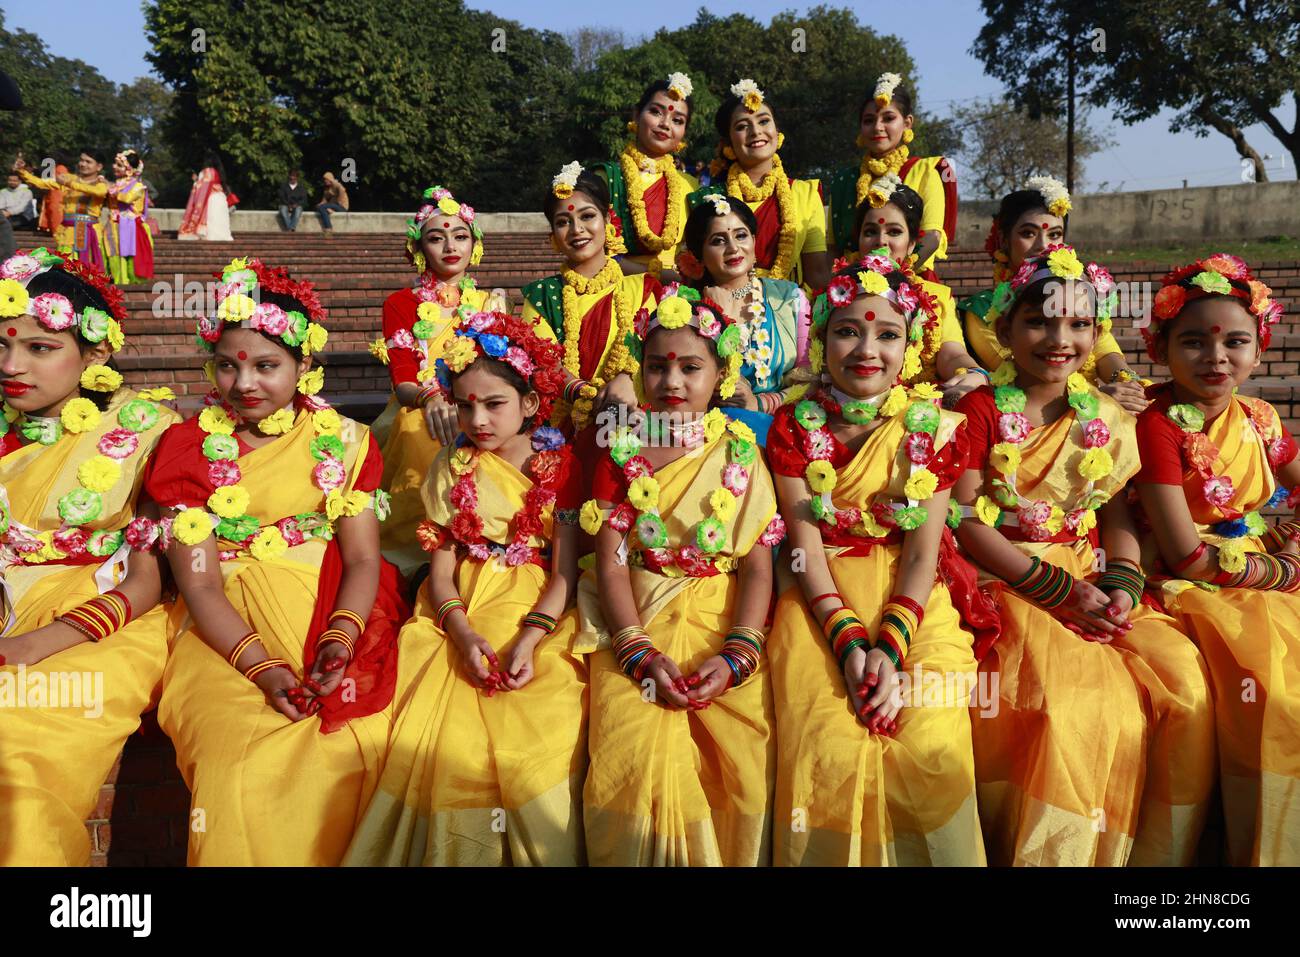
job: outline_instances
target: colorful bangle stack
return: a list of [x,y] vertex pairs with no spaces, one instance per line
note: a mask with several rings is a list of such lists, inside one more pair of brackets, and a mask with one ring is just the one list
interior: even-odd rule
[[590,386],[590,382],[584,379],[576,378],[566,384],[562,391],[562,397],[565,402],[571,404],[581,397],[583,389]]
[[640,625],[624,628],[611,637],[611,645],[621,670],[636,682],[641,681],[649,664],[661,654],[653,645],[647,632]]
[[916,602],[907,596],[894,595],[884,607],[875,643],[875,647],[885,652],[896,668],[901,670],[913,637],[918,631],[924,616],[924,609]]
[[452,612],[459,610],[464,614],[466,611],[466,607],[463,601],[457,597],[446,601],[441,604],[436,613],[436,625],[439,630],[445,630],[445,622]]
[[724,642],[720,655],[727,663],[733,674],[733,687],[743,684],[758,669],[765,641],[765,634],[760,630],[749,626],[733,625]]
[[1069,598],[1075,582],[1074,577],[1060,567],[1034,556],[1029,571],[1017,581],[1009,583],[1010,587],[1024,597],[1046,609],[1058,608]]
[[353,641],[342,629],[330,628],[318,635],[317,644],[318,651],[325,644],[331,642],[342,644],[348,653],[349,658],[355,657],[355,646]]
[[91,642],[99,642],[122,628],[132,619],[133,614],[129,600],[123,593],[115,589],[87,601],[55,618],[86,636]]
[[260,662],[253,664],[241,674],[249,680],[255,682],[257,677],[266,672],[278,668],[284,668],[289,669],[292,673],[293,667],[288,661],[278,658],[267,658]]
[[537,628],[542,631],[544,635],[550,636],[556,629],[558,622],[556,618],[536,611],[531,611],[521,618],[520,625],[522,629]]
[[1273,555],[1266,553],[1248,553],[1246,567],[1242,572],[1233,574],[1222,580],[1224,576],[1216,576],[1215,583],[1237,588],[1248,588],[1258,590],[1276,590],[1284,592],[1292,592],[1300,588],[1300,558],[1289,554]]
[[421,386],[421,387],[414,400],[413,405],[414,408],[421,408],[431,399],[440,396],[442,391],[440,386],[435,379]]
[[1268,529],[1261,537],[1266,544],[1268,551],[1273,552],[1279,551],[1292,540],[1300,539],[1300,523],[1292,522],[1282,522],[1277,525]]
[[854,612],[846,607],[841,607],[829,615],[822,625],[824,633],[831,646],[832,652],[842,669],[849,654],[856,648],[867,648],[870,644],[868,632]]
[[1145,576],[1137,564],[1126,559],[1115,558],[1108,561],[1105,570],[1095,583],[1099,589],[1108,593],[1113,590],[1119,590],[1129,595],[1134,609],[1139,605],[1145,585]]
[[364,634],[366,626],[366,621],[357,613],[348,609],[336,609],[328,618],[327,624],[332,627],[337,619],[341,618],[355,625],[358,635]]

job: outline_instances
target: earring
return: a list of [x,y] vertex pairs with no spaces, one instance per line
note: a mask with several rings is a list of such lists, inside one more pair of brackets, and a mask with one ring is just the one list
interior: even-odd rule
[[557,253],[563,254],[563,249],[553,232],[550,236],[550,243],[553,250]]
[[414,266],[418,274],[423,274],[427,268],[427,261],[425,256],[422,251],[418,251],[413,254]]
[[686,149],[687,143],[683,140],[676,145],[673,150],[674,153],[680,153]]
[[910,144],[914,138],[913,130],[909,128],[904,130],[902,137],[902,142],[905,144]]
[[867,147],[868,143],[864,133],[860,131],[855,140],[855,143],[858,148],[863,149]]
[[626,125],[626,131],[630,134],[635,135],[637,131],[637,124],[635,120],[630,120]]
[[779,132],[777,138],[778,150],[782,148],[785,140],[785,136],[783,132]]
[[723,147],[722,151],[725,158],[732,161],[735,161],[736,157],[735,153],[731,146],[728,145]]

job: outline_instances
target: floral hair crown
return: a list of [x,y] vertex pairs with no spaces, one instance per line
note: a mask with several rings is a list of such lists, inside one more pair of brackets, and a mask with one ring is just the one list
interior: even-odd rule
[[[809,350],[810,365],[815,373],[824,370],[824,344],[821,335],[833,310],[851,305],[859,296],[878,296],[889,301],[904,318],[908,329],[908,345],[900,374],[906,381],[921,370],[920,352],[923,346],[923,332],[929,325],[938,322],[937,303],[921,286],[919,280],[909,267],[892,259],[882,247],[861,257],[853,271],[845,260],[837,260],[835,266],[836,274],[824,291],[817,296],[812,307],[812,334]],[[896,272],[903,279],[896,290],[890,285],[888,277]]]
[[1114,280],[1105,268],[1093,262],[1084,263],[1078,257],[1074,248],[1065,244],[1053,244],[1039,254],[1026,259],[1011,278],[1000,283],[994,290],[986,320],[993,324],[1001,315],[1008,314],[1024,290],[1039,281],[1052,279],[1081,283],[1090,289],[1095,301],[1095,317],[1100,330],[1109,331],[1111,316],[1117,297]]
[[679,72],[672,72],[667,79],[669,95],[678,100],[685,100],[693,94],[693,86],[691,80],[686,74]]
[[895,172],[891,171],[874,180],[868,190],[867,198],[871,207],[878,209],[887,204],[898,189],[904,185]]
[[573,194],[579,177],[583,171],[582,163],[575,160],[562,167],[560,171],[552,180],[552,192],[555,197],[562,199],[567,199]]
[[457,201],[449,190],[441,186],[434,186],[425,190],[422,195],[426,202],[422,204],[413,219],[407,221],[406,251],[409,260],[416,264],[423,224],[436,213],[457,217],[468,226],[474,239],[474,243],[470,259],[470,265],[479,265],[483,255],[483,233],[476,221],[476,213],[472,206]]
[[730,86],[730,93],[740,99],[746,110],[750,112],[755,112],[763,105],[764,99],[763,92],[752,79],[745,78]]
[[1072,209],[1069,193],[1065,185],[1055,178],[1044,176],[1035,176],[1028,179],[1026,183],[1026,189],[1039,192],[1044,201],[1045,207],[1049,213],[1060,218],[1065,218]]
[[[290,348],[301,348],[304,356],[323,350],[329,336],[323,325],[326,315],[309,280],[293,281],[284,268],[269,267],[257,259],[238,258],[230,262],[220,274],[221,284],[216,293],[217,305],[215,317],[201,317],[197,324],[197,341],[204,350],[212,352],[221,335],[224,323],[247,323],[247,327],[277,338]],[[267,293],[291,297],[302,304],[307,313],[295,309],[287,311],[277,304],[259,301]]]
[[729,215],[732,211],[730,202],[725,195],[718,193],[713,193],[704,197],[704,200],[710,203],[713,207],[713,216],[718,217]]
[[891,72],[884,72],[878,78],[873,93],[873,98],[877,108],[884,109],[892,100],[896,89],[902,82],[902,77],[898,74]]
[[446,397],[451,397],[451,377],[464,371],[481,356],[502,361],[520,375],[539,396],[540,402],[536,420],[546,422],[564,384],[563,347],[537,336],[530,322],[501,312],[477,312],[464,317],[456,325],[453,336],[435,366],[438,383]]
[[656,309],[650,314],[640,335],[644,343],[655,329],[663,328],[671,330],[691,326],[702,336],[714,341],[719,358],[726,362],[726,372],[719,388],[719,395],[724,399],[730,398],[734,393],[744,361],[743,354],[748,345],[748,329],[735,323],[712,299],[704,298],[694,288],[670,283],[665,289]]
[[1255,278],[1246,263],[1238,257],[1225,253],[1217,253],[1175,270],[1163,277],[1160,290],[1156,294],[1151,312],[1151,321],[1141,330],[1150,355],[1155,359],[1154,345],[1161,326],[1177,317],[1190,301],[1212,295],[1230,296],[1242,300],[1245,307],[1258,321],[1260,349],[1265,351],[1270,345],[1273,326],[1282,318],[1283,305],[1272,297],[1271,288]]
[[[26,314],[32,315],[40,325],[53,332],[70,330],[88,342],[97,343],[107,340],[112,352],[118,351],[125,342],[121,324],[127,316],[122,294],[102,273],[67,255],[41,247],[26,253],[17,253],[0,264],[0,318],[12,318]],[[77,278],[96,291],[108,307],[108,311],[88,306],[79,313],[74,313],[71,301],[61,294],[50,292],[30,297],[26,289],[32,278],[55,268]]]

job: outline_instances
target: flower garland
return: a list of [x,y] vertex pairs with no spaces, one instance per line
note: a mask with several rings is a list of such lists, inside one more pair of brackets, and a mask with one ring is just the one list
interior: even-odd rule
[[[524,496],[524,509],[515,516],[508,547],[489,542],[483,537],[483,521],[477,513],[478,493],[474,476],[481,454],[477,448],[459,448],[451,453],[449,464],[453,474],[459,476],[449,493],[449,501],[458,511],[446,533],[473,558],[484,562],[496,554],[507,567],[515,567],[539,560],[543,550],[530,545],[531,538],[543,536],[545,511],[556,502],[564,437],[557,429],[541,425],[532,431],[531,443],[534,453],[527,464],[527,473],[534,483]],[[427,520],[421,523],[420,541],[423,547],[432,553],[445,539],[439,526]]]
[[1112,472],[1114,465],[1111,454],[1105,447],[1112,437],[1108,427],[1101,417],[1099,396],[1080,372],[1072,373],[1067,380],[1067,399],[1077,418],[1070,431],[1075,443],[1084,451],[1073,468],[1087,482],[1079,501],[1069,510],[1043,500],[1028,500],[1018,491],[1016,474],[1021,463],[1020,446],[1028,437],[1033,428],[1024,413],[1027,398],[1025,392],[1014,384],[1016,372],[1013,363],[1006,363],[993,375],[999,442],[990,449],[989,463],[1002,477],[989,482],[994,496],[980,495],[975,504],[973,513],[988,526],[1018,525],[1028,541],[1045,542],[1065,528],[1082,538],[1097,525],[1096,510],[1111,497],[1095,489],[1095,483]]
[[571,412],[574,424],[580,431],[590,420],[595,392],[623,371],[634,377],[640,370],[639,362],[631,354],[627,345],[628,335],[635,336],[635,317],[641,307],[640,286],[633,290],[624,288],[622,271],[617,261],[609,257],[599,272],[589,279],[568,268],[561,272],[563,281],[562,300],[564,339],[563,367],[573,378],[581,378],[581,361],[579,349],[583,312],[579,309],[579,295],[599,294],[613,286],[610,323],[614,330],[614,339],[603,364],[588,380],[591,387],[573,402]]
[[[97,557],[109,557],[123,544],[123,531],[88,532],[82,527],[102,517],[106,496],[123,478],[122,463],[139,450],[139,436],[156,426],[161,412],[153,397],[170,396],[170,390],[152,390],[122,405],[117,414],[118,426],[99,437],[96,454],[79,465],[76,472],[78,486],[59,498],[56,508],[63,522],[57,531],[38,533],[13,519],[6,503],[0,498],[0,544],[16,553],[20,563],[30,565],[61,561],[88,552]],[[66,435],[77,435],[95,429],[101,421],[101,411],[89,400],[76,397],[65,404],[58,418],[23,417],[6,404],[0,426],[0,436],[9,432],[11,421],[27,439],[49,447]]]
[[1272,298],[1272,290],[1264,283],[1256,279],[1245,262],[1238,257],[1225,253],[1218,253],[1170,272],[1161,281],[1162,287],[1155,296],[1151,312],[1151,320],[1141,331],[1151,358],[1156,359],[1155,345],[1160,327],[1178,316],[1190,301],[1209,295],[1229,296],[1243,300],[1243,305],[1257,319],[1261,353],[1271,344],[1272,328],[1282,318],[1283,308],[1280,302]]
[[874,181],[892,173],[896,178],[909,157],[910,153],[909,143],[911,130],[906,130],[904,136],[904,142],[879,158],[866,154],[862,157],[856,187],[856,204],[860,204],[869,194]]
[[[1212,533],[1230,540],[1218,548],[1218,564],[1223,571],[1233,573],[1243,571],[1246,564],[1245,537],[1263,535],[1268,527],[1258,511],[1243,513],[1230,505],[1237,491],[1230,477],[1216,474],[1213,469],[1214,463],[1220,459],[1220,451],[1204,431],[1206,425],[1204,412],[1193,404],[1176,404],[1170,406],[1165,415],[1184,433],[1181,451],[1186,462],[1202,479],[1202,494],[1206,502],[1226,517],[1211,527]],[[1264,403],[1256,404],[1243,399],[1249,413],[1249,421],[1264,445],[1271,466],[1275,468],[1289,459],[1293,448],[1281,434],[1274,434],[1272,410]]]
[[405,252],[408,260],[422,276],[427,270],[426,260],[419,246],[424,222],[437,213],[461,219],[469,228],[474,240],[470,260],[471,266],[480,264],[483,254],[483,233],[476,220],[475,210],[470,205],[457,202],[450,191],[441,186],[434,186],[424,190],[422,195],[427,202],[423,204],[412,219],[407,221]]
[[[627,143],[620,155],[619,160],[625,183],[627,201],[638,241],[649,252],[656,253],[664,268],[672,267],[671,252],[681,239],[684,226],[682,214],[685,205],[686,181],[677,175],[672,158],[666,154],[655,159],[650,158],[638,150],[634,143]],[[666,178],[667,193],[665,216],[661,234],[654,233],[649,226],[644,196],[646,186],[641,177],[642,170],[648,173],[656,172]]]
[[793,250],[798,231],[797,215],[794,208],[793,191],[778,153],[772,157],[772,168],[756,186],[747,174],[734,161],[727,171],[727,194],[751,204],[764,202],[775,193],[780,223],[777,251],[769,268],[756,270],[760,276],[784,280],[788,278],[793,267]]
[[771,360],[774,354],[771,344],[771,336],[765,325],[766,310],[764,290],[761,282],[754,281],[751,275],[751,282],[742,290],[746,301],[741,307],[739,316],[734,323],[740,334],[739,348],[743,364],[751,369],[757,389],[773,388]]
[[[702,417],[701,423],[706,443],[728,435],[727,460],[719,485],[708,497],[710,513],[698,522],[689,533],[687,544],[672,548],[659,507],[660,486],[652,465],[640,452],[642,445],[634,430],[621,427],[612,439],[610,455],[628,482],[626,500],[611,510],[607,517],[594,498],[585,503],[580,514],[580,525],[588,534],[595,535],[604,523],[623,536],[634,528],[646,568],[671,577],[702,577],[734,570],[737,560],[720,555],[727,543],[726,523],[734,517],[740,500],[750,483],[750,469],[759,460],[755,434],[741,422],[731,421],[716,407]],[[785,525],[777,514],[757,542],[770,548],[784,537]]]
[[[805,478],[813,494],[810,505],[814,518],[826,528],[839,528],[859,537],[884,538],[893,527],[903,531],[915,530],[925,523],[928,515],[920,503],[934,496],[939,479],[928,467],[935,454],[934,440],[941,421],[941,393],[929,386],[910,392],[903,386],[896,386],[867,400],[852,399],[837,390],[824,391],[795,405],[794,417],[803,434],[804,453],[810,461],[805,470]],[[839,415],[852,424],[868,424],[878,417],[889,418],[902,412],[907,434],[899,450],[908,460],[909,476],[903,489],[908,503],[883,503],[864,512],[856,507],[835,509],[831,494],[839,481],[832,462],[834,442],[829,426],[830,415]]]

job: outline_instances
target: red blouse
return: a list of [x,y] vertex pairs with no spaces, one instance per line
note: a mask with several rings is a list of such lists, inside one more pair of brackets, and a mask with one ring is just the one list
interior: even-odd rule
[[[413,289],[407,288],[396,291],[388,296],[382,308],[382,328],[384,339],[389,342],[401,328],[410,333],[417,320],[417,309],[419,302]],[[388,373],[395,389],[399,384],[416,382],[419,369],[420,357],[416,351],[405,348],[389,348],[388,353]]]

